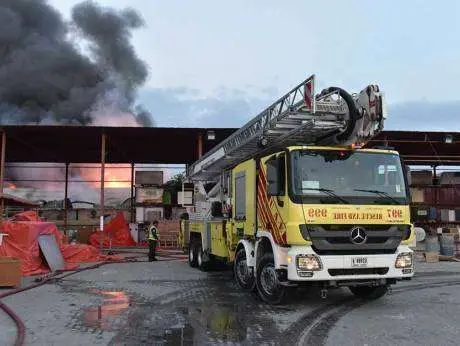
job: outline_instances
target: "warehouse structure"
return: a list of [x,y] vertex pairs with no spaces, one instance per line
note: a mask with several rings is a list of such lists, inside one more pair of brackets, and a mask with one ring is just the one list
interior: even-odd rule
[[[105,208],[104,199],[104,172],[107,164],[131,164],[131,202],[134,197],[134,164],[190,164],[238,129],[231,128],[156,128],[110,127],[56,126],[1,126],[0,194],[4,192],[5,174],[5,163],[60,163],[66,166],[63,196],[64,222],[64,230],[67,226],[68,201],[68,166],[73,163],[100,164],[100,196],[99,215],[104,215]],[[419,167],[428,167],[431,171],[413,175],[412,195],[417,197],[413,204],[415,208],[426,210],[419,218],[415,217],[420,224],[427,223],[434,226],[447,222],[452,225],[460,224],[460,211],[456,211],[460,204],[459,192],[460,182],[458,174],[443,172],[443,180],[439,172],[439,167],[460,166],[460,133],[397,131],[383,131],[368,143],[366,147],[391,147],[400,152],[402,158],[407,165]],[[1,216],[4,212],[4,199],[1,201]],[[130,209],[134,215],[134,204],[130,203]],[[439,210],[449,210],[447,213]]]

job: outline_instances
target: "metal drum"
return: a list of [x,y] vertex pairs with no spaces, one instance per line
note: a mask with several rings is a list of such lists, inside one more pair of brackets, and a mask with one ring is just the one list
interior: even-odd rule
[[439,253],[440,248],[437,236],[430,236],[432,237],[427,237],[425,240],[425,251],[428,252],[435,252]]
[[420,227],[414,227],[414,230],[417,243],[418,242],[422,242],[424,241],[426,237],[426,233],[424,229]]
[[455,247],[454,236],[455,235],[449,234],[444,234],[441,236],[440,247],[440,254],[446,256],[454,256]]
[[460,242],[455,242],[455,254],[456,256],[460,255]]

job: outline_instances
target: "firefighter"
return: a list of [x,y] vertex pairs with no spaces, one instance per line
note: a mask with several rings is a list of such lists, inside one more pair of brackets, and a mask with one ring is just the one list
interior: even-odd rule
[[154,220],[150,226],[148,232],[149,255],[149,262],[153,261],[157,261],[156,257],[156,248],[159,238],[158,225],[158,221]]

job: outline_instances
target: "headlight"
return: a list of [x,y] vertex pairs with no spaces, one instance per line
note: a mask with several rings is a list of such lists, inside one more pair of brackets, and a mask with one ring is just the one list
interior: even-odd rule
[[408,268],[412,267],[413,258],[412,253],[402,253],[398,255],[395,263],[395,267],[398,268]]
[[322,265],[320,260],[318,256],[314,255],[298,255],[296,259],[296,263],[298,270],[315,271],[320,270],[322,269]]

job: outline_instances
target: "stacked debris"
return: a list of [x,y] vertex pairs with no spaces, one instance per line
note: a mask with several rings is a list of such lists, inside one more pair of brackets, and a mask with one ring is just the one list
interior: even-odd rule
[[129,247],[137,245],[130,232],[129,225],[125,218],[123,213],[119,212],[115,218],[110,221],[110,223],[105,226],[103,232],[95,232],[90,235],[89,240],[90,244],[95,247],[99,247],[101,242],[101,238],[104,247]]
[[11,219],[4,221],[0,227],[0,233],[6,234],[0,247],[0,257],[10,257],[19,259],[21,263],[21,272],[23,276],[39,275],[51,271],[65,269],[73,269],[77,267],[76,263],[87,262],[97,262],[105,259],[96,248],[90,245],[80,244],[70,244],[66,243],[63,236],[54,223],[41,221],[35,211],[29,211],[17,215]]

